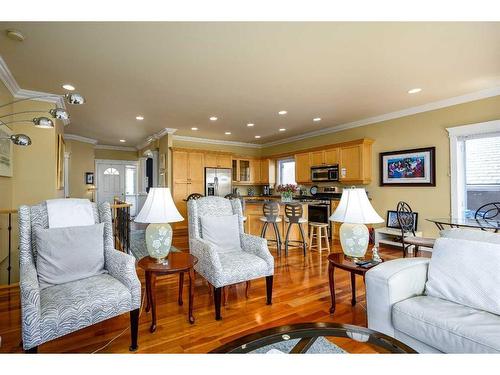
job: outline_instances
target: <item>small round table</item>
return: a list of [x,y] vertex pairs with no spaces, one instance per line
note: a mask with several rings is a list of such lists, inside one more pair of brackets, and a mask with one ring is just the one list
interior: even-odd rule
[[182,294],[183,290],[184,272],[187,272],[189,276],[189,304],[188,315],[189,321],[192,325],[195,320],[193,314],[194,284],[194,265],[199,261],[196,257],[190,254],[181,252],[170,252],[168,256],[168,264],[158,263],[156,259],[148,256],[139,260],[138,265],[145,271],[146,287],[146,312],[152,311],[152,323],[149,331],[153,333],[156,329],[157,314],[156,313],[156,276],[179,273],[179,285],[178,304],[183,305]]
[[[356,303],[356,286],[355,275],[361,275],[363,278],[363,282],[365,279],[365,275],[367,271],[375,266],[369,268],[365,268],[361,267],[356,264],[342,253],[333,253],[328,256],[329,268],[328,267],[329,278],[329,283],[331,298],[331,305],[330,312],[332,315],[335,311],[336,306],[335,291],[334,272],[335,268],[337,268],[350,272],[351,280],[351,304],[353,307]],[[372,258],[366,258],[362,260],[369,260]]]

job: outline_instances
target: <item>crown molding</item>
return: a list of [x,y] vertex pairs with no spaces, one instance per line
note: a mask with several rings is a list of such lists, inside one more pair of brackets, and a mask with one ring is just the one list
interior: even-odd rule
[[95,145],[97,145],[98,141],[94,139],[77,135],[65,133],[63,136],[65,140],[72,140],[87,143]]
[[225,145],[242,147],[253,148],[263,148],[263,145],[259,144],[242,142],[222,140],[195,137],[174,135],[173,140],[201,143],[210,144]]
[[151,135],[147,137],[145,141],[137,145],[136,144],[136,149],[139,150],[149,145],[152,141],[157,140],[164,136],[164,135],[169,134],[173,135],[178,129],[172,128],[164,128],[158,132]]
[[95,144],[95,149],[111,150],[124,151],[131,151],[135,152],[137,151],[136,147],[121,146],[107,145],[103,145],[97,144],[96,146]]
[[408,108],[401,110],[363,119],[326,128],[279,140],[263,144],[262,147],[268,147],[300,140],[350,129],[378,123],[385,121],[439,109],[500,95],[500,87],[495,87],[459,96],[450,98],[428,103],[418,106]]
[[[33,98],[32,100],[40,101],[45,102],[56,104],[57,107],[66,109],[64,99],[60,96],[54,96],[55,94],[48,93],[39,91],[28,90],[20,88],[15,78],[8,67],[4,59],[0,55],[0,78],[4,84],[10,92],[14,99],[20,99]],[[69,118],[65,120],[61,120],[65,126],[71,123]],[[42,98],[39,96],[46,96]]]

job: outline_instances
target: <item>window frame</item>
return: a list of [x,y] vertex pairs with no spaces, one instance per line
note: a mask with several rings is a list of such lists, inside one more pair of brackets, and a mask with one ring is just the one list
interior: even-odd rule
[[[282,164],[288,162],[293,162],[295,168],[295,158],[292,156],[283,158],[277,160],[277,177],[278,185],[282,185],[283,184],[282,177]],[[295,170],[294,173],[294,184],[297,185],[295,173]]]

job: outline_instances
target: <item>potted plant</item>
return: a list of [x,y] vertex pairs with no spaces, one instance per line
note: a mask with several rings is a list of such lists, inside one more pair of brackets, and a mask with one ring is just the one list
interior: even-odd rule
[[291,202],[293,199],[293,194],[297,192],[298,188],[298,186],[293,184],[288,184],[284,185],[278,185],[276,189],[277,192],[281,194],[282,203],[283,202]]

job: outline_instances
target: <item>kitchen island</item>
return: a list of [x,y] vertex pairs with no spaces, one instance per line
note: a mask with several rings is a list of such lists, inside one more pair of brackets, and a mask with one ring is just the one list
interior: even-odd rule
[[[247,218],[245,225],[245,232],[260,237],[264,222],[259,219],[263,216],[263,206],[265,202],[270,200],[258,199],[253,199],[247,198],[245,201],[245,215]],[[284,244],[286,232],[289,224],[285,222],[285,203],[278,199],[271,199],[271,200],[280,204],[280,213],[279,217],[283,220],[281,222],[277,223],[281,238],[283,242],[282,251],[284,251]],[[289,240],[294,240],[296,241],[301,240],[299,228],[294,224],[290,231]],[[301,203],[303,210],[303,218],[308,219],[308,204],[303,202],[295,201],[291,203]],[[273,227],[269,225],[266,234],[266,239],[275,239]],[[308,238],[308,223],[302,224],[307,244]],[[289,251],[291,246],[296,246],[296,243],[289,244]],[[270,242],[269,245],[275,247],[275,243]]]

